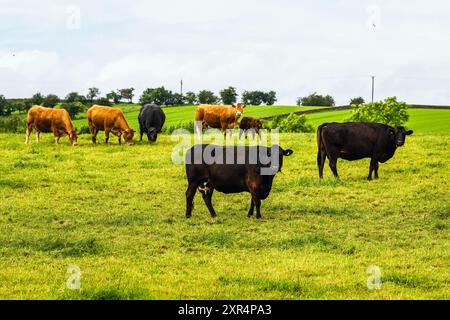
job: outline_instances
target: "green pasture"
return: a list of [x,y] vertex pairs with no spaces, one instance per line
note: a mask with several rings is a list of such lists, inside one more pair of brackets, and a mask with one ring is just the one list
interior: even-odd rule
[[[355,299],[450,299],[450,171],[448,159],[450,142],[447,125],[443,133],[423,133],[413,111],[411,121],[418,133],[408,137],[405,144],[388,163],[380,165],[380,180],[366,181],[370,160],[337,163],[342,180],[335,180],[327,166],[323,182],[317,178],[315,134],[281,134],[280,145],[294,150],[294,154],[285,160],[282,172],[276,175],[271,195],[262,203],[262,220],[246,217],[250,199],[247,193],[228,195],[215,192],[213,202],[219,217],[212,220],[198,193],[192,218],[185,219],[185,166],[172,164],[171,153],[178,142],[167,135],[161,135],[156,143],[138,143],[133,146],[119,145],[114,138],[109,145],[91,143],[88,135],[81,136],[78,147],[70,146],[66,137],[60,145],[54,145],[52,134],[41,134],[41,144],[26,145],[22,134],[0,134],[0,299]],[[69,289],[66,284],[71,274],[66,271],[71,264],[81,269],[79,290]],[[381,269],[381,289],[369,289],[367,283],[373,275],[367,272],[371,264]]]

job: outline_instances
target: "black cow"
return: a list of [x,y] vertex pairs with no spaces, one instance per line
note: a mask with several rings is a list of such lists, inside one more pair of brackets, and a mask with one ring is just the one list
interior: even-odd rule
[[335,177],[338,178],[337,165],[337,159],[340,158],[351,161],[366,158],[371,158],[368,180],[372,180],[372,172],[375,171],[375,178],[378,179],[378,162],[383,163],[392,158],[397,148],[404,145],[406,135],[410,135],[414,132],[411,130],[406,131],[404,127],[400,126],[395,128],[384,124],[375,123],[353,122],[347,123],[325,123],[319,126],[317,130],[317,137],[318,149],[317,160],[319,171],[319,177],[323,179],[323,169],[326,157],[328,158],[330,167]]
[[293,153],[292,149],[284,150],[276,144],[270,148],[259,146],[221,146],[205,144],[198,144],[188,150],[186,156],[186,171],[188,183],[188,187],[186,193],[186,217],[190,218],[193,207],[193,200],[197,190],[198,189],[202,195],[205,203],[209,210],[211,217],[215,217],[216,213],[212,205],[212,197],[214,189],[224,193],[230,193],[251,192],[251,202],[248,217],[252,216],[256,206],[256,217],[261,219],[260,209],[261,201],[267,198],[270,192],[275,174],[281,170],[284,156],[289,156]]
[[165,120],[165,114],[160,106],[153,104],[146,104],[140,109],[139,118],[138,116],[140,128],[140,141],[142,141],[143,134],[146,133],[149,141],[156,141],[157,135],[161,130],[164,124]]

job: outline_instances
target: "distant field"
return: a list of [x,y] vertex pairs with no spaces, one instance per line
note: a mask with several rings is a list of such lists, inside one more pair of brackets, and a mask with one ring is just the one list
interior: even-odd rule
[[[244,115],[259,118],[300,111],[303,111],[320,108],[321,107],[293,106],[249,106],[244,109]],[[183,106],[181,107],[165,107],[163,108],[166,115],[166,126],[175,125],[184,122],[194,121],[194,111],[197,106]],[[118,105],[124,112],[131,127],[138,131],[139,126],[138,121],[138,117],[140,106],[138,105]],[[80,127],[87,124],[86,119],[79,119],[74,121],[75,126]]]
[[[417,133],[450,133],[450,110],[422,109],[409,109],[408,111],[410,118],[406,125],[409,128],[413,130]],[[308,121],[315,127],[325,122],[341,122],[350,116],[350,110],[343,110],[341,111],[331,111],[307,115]]]
[[[409,109],[410,119],[406,125],[417,133],[450,133],[450,110],[422,109]],[[244,115],[258,118],[267,117],[299,111],[303,111],[320,108],[321,107],[276,106],[248,106],[244,111]],[[164,111],[166,115],[166,126],[175,125],[184,122],[193,121],[195,106],[184,106],[182,107],[165,107]],[[350,116],[350,110],[342,110],[340,111],[329,111],[305,115],[309,122],[315,127],[325,122],[341,122]],[[138,122],[139,105],[118,105],[125,113],[127,119],[131,127],[138,131],[139,127]],[[86,118],[74,120],[75,127],[79,127],[87,124]]]

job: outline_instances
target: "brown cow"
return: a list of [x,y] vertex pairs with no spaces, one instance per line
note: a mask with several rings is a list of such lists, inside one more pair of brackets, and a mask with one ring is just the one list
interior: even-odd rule
[[240,122],[239,127],[240,129],[239,138],[241,138],[243,132],[247,140],[248,133],[251,132],[254,140],[255,136],[255,132],[257,133],[256,134],[260,135],[260,131],[262,128],[262,122],[261,120],[250,117],[243,117]]
[[92,135],[92,142],[96,144],[96,137],[99,131],[105,131],[105,143],[108,143],[109,137],[110,132],[118,137],[119,144],[121,144],[121,139],[122,135],[127,143],[132,146],[133,142],[133,136],[135,131],[130,128],[125,118],[123,113],[120,109],[104,106],[97,105],[93,105],[87,112],[87,116],[89,128]]
[[[237,124],[238,119],[242,114],[245,107],[244,103],[238,103],[231,105],[212,105],[202,104],[197,107],[195,111],[195,120],[197,125],[196,128],[199,135],[200,135],[201,130],[207,127],[218,128],[222,130],[226,137],[226,130],[234,128]],[[202,124],[202,129],[199,128],[197,124],[201,122]]]
[[55,143],[58,144],[61,136],[68,135],[72,145],[77,145],[77,138],[79,134],[75,130],[69,114],[65,109],[52,109],[34,105],[29,110],[27,114],[26,145],[29,143],[29,137],[34,127],[36,131],[36,141],[39,143],[40,132],[48,133],[53,132],[55,139]]

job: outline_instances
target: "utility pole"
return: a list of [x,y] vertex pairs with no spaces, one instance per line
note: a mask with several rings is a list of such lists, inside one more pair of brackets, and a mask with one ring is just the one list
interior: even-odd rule
[[182,97],[183,95],[183,80],[181,80],[180,83],[180,93]]
[[375,76],[371,76],[372,80],[372,98],[371,100],[373,105],[374,101],[374,82]]

